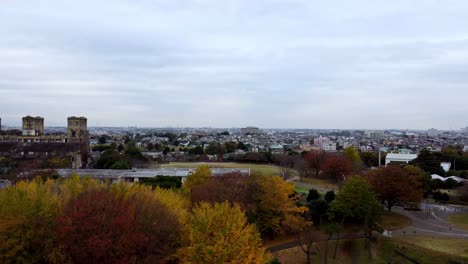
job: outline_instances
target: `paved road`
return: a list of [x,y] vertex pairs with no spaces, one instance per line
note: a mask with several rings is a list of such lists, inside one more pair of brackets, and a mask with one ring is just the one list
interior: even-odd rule
[[[402,229],[392,231],[392,236],[395,237],[421,235],[435,237],[448,237],[464,239],[468,239],[468,231],[458,229],[446,221],[447,217],[452,214],[464,213],[468,213],[468,206],[455,206],[451,205],[427,204],[426,203],[422,205],[424,211],[408,211],[398,207],[393,208],[393,211],[409,217],[412,221],[411,225]],[[299,246],[299,241],[296,240],[277,245],[267,248],[268,251],[275,252]],[[355,238],[363,237],[363,234],[355,234]],[[318,240],[326,240],[326,237],[322,237]],[[335,236],[332,240],[337,239]],[[341,239],[345,237],[340,237]]]
[[447,222],[447,217],[452,214],[462,213],[463,212],[468,213],[468,207],[433,204],[423,204],[423,211],[408,211],[401,208],[395,208],[394,211],[407,216],[412,220],[412,224],[405,228],[398,230],[392,232],[392,236],[419,235],[460,238],[464,239],[468,239],[468,231],[459,229]]

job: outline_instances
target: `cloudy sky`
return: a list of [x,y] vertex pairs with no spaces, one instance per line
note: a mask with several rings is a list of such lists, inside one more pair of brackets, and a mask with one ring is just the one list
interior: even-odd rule
[[0,116],[7,125],[18,125],[26,114],[45,116],[46,125],[65,125],[67,115],[88,116],[89,125],[114,126],[185,126],[238,127],[252,125],[268,128],[376,128],[457,129],[468,125],[468,2],[464,0],[371,0],[335,1],[293,0],[284,1],[220,0],[147,0],[52,1],[0,0]]

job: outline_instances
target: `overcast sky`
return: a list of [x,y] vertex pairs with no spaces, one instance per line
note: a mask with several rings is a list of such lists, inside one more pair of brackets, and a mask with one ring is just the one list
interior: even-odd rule
[[44,116],[46,125],[66,125],[66,117],[72,115],[87,116],[89,126],[185,126],[238,127],[253,125],[265,128],[372,128],[458,129],[468,125],[468,0],[391,0],[315,1],[311,0],[267,1],[202,0],[198,1],[166,0],[162,1],[114,0],[84,1],[0,0],[0,116],[5,124],[18,125],[25,114]]

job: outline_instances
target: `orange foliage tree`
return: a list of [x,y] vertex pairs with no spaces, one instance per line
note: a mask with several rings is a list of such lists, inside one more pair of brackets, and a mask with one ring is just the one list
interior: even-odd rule
[[380,168],[375,170],[371,170],[364,176],[373,187],[378,196],[379,200],[383,203],[388,210],[391,211],[392,207],[399,205],[404,206],[411,206],[419,204],[423,198],[422,179],[424,175],[424,171],[414,166],[409,165],[404,167],[398,166],[391,166]]
[[344,181],[346,176],[352,174],[353,170],[353,166],[351,162],[347,157],[334,155],[328,157],[323,165],[322,169],[325,176],[329,178],[333,179],[337,181]]

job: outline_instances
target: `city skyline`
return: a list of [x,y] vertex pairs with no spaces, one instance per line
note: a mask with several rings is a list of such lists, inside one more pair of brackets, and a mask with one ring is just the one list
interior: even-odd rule
[[44,116],[46,126],[63,126],[65,118],[72,115],[90,117],[90,126],[182,127],[243,127],[252,125],[264,128],[370,129],[425,129],[456,130],[468,126],[467,82],[468,54],[467,3],[462,1],[411,3],[407,1],[378,2],[367,0],[343,2],[290,1],[286,2],[214,1],[98,1],[20,1],[2,1],[0,12],[0,70],[0,116],[3,125],[20,125],[23,115]]

